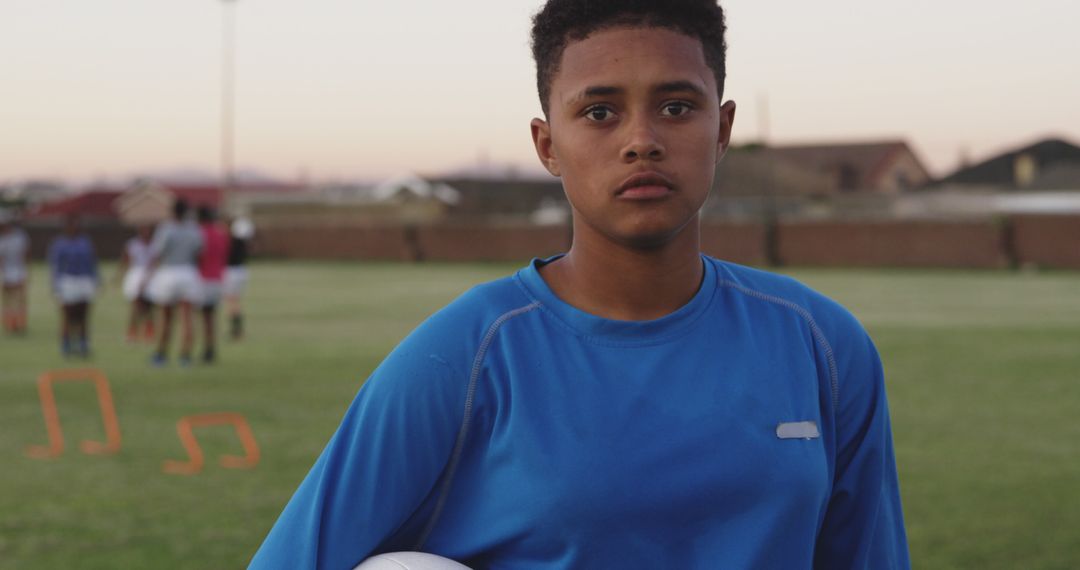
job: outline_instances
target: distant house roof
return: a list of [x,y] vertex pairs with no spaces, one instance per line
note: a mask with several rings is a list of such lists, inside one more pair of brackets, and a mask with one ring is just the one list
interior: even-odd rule
[[41,180],[32,180],[0,187],[0,199],[22,202],[33,205],[59,199],[68,196],[68,189],[63,183]]
[[399,200],[409,201],[414,200],[436,200],[445,204],[456,204],[460,198],[459,193],[447,184],[436,181],[430,181],[413,174],[407,174],[389,179],[377,185],[371,189],[371,196],[373,200],[381,202]]
[[905,141],[897,140],[887,140],[874,142],[789,145],[766,147],[766,152],[777,159],[787,161],[822,174],[832,177],[839,190],[871,190],[881,188],[889,182],[886,178],[890,175],[893,166],[905,159],[910,162],[913,175],[909,182],[912,187],[921,186],[931,179],[929,173]]
[[166,189],[158,184],[151,182],[141,182],[135,184],[132,188],[124,192],[113,204],[114,210],[121,221],[127,224],[138,225],[157,223],[169,217],[175,196]]
[[[743,196],[782,196],[831,194],[836,191],[832,177],[815,169],[802,164],[783,159],[765,147],[739,147],[730,149],[717,165],[714,187],[717,194],[722,197]],[[706,202],[707,209],[718,204]]]
[[453,208],[454,215],[468,217],[505,216],[529,215],[540,208],[565,203],[566,199],[560,180],[554,178],[548,179],[502,179],[457,177],[432,180],[451,186],[460,193],[460,200]]
[[122,194],[122,190],[110,189],[91,189],[75,195],[58,200],[42,204],[40,208],[30,214],[30,218],[40,218],[61,217],[76,213],[85,218],[106,219],[116,219],[116,214],[113,208],[113,202]]
[[142,193],[145,188],[152,187],[168,193],[175,197],[184,199],[194,207],[205,205],[218,209],[223,202],[221,189],[215,186],[166,186],[153,183],[136,183],[133,187],[125,189],[108,188],[90,189],[62,199],[45,203],[29,216],[33,218],[46,218],[61,217],[75,212],[85,219],[110,220],[119,220],[126,199]]
[[1062,139],[1050,138],[994,156],[977,164],[962,168],[941,180],[940,185],[972,185],[1014,189],[1061,189],[1080,188],[1080,147]]

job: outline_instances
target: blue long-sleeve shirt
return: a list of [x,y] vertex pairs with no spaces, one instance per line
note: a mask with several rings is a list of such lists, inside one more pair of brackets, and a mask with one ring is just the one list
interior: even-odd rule
[[98,280],[97,263],[96,257],[92,243],[88,236],[84,234],[73,236],[61,235],[54,239],[50,245],[47,257],[52,273],[52,277],[54,284],[60,276],[82,277],[89,277]]
[[587,314],[557,299],[538,273],[539,260],[509,278],[477,287],[428,319],[395,349],[364,384],[337,431],[255,555],[251,568],[349,568],[376,552],[423,549],[480,568],[909,568],[909,564],[881,365],[870,339],[848,311],[791,279],[703,257],[705,275],[699,291],[687,305],[658,321],[613,321]]

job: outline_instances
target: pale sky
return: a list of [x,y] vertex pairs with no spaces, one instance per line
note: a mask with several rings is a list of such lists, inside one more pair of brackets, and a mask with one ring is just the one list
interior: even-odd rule
[[[529,19],[542,0],[239,0],[236,6],[237,27],[236,164],[293,181],[304,171],[313,180],[381,178],[407,171],[438,173],[487,161],[538,168],[529,133],[529,119],[540,114],[528,44]],[[757,140],[763,132],[762,102],[767,100],[769,140],[775,144],[905,137],[936,175],[953,169],[963,149],[974,160],[1053,134],[1080,143],[1080,3],[1075,0],[976,1],[972,0],[725,0],[729,29],[727,97],[737,102],[736,141]],[[186,168],[217,172],[219,165],[222,3],[218,0],[5,0],[0,5],[0,183],[32,177],[80,180]]]

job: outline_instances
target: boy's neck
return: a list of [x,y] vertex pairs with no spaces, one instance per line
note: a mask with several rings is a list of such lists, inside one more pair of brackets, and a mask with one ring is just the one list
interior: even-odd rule
[[668,315],[688,303],[700,288],[704,270],[701,259],[698,221],[696,217],[673,239],[659,246],[648,248],[636,248],[617,243],[591,232],[591,228],[579,228],[575,223],[575,238],[567,255],[541,268],[541,275],[557,297],[571,305],[593,315],[616,320],[652,320]]

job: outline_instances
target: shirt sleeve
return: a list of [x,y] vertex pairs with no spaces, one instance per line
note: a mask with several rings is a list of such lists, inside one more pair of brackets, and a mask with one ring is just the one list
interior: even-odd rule
[[464,413],[465,385],[444,360],[424,349],[415,333],[394,350],[365,383],[347,411],[340,426],[276,522],[250,564],[250,569],[300,569],[315,568],[350,569],[372,554],[405,523],[431,493],[450,458]]
[[836,568],[885,570],[910,568],[883,373],[879,356],[872,342],[859,325],[847,345],[837,352],[839,403],[836,413],[836,455],[832,494],[817,542],[814,567],[822,569]]

